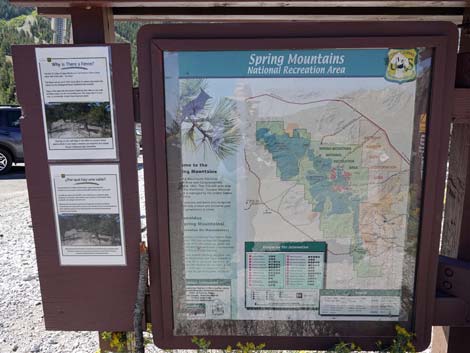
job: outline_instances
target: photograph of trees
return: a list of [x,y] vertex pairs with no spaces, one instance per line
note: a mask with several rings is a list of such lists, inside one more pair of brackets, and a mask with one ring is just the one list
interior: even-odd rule
[[112,137],[111,113],[109,102],[102,102],[84,103],[81,102],[77,103],[50,103],[45,105],[45,110],[48,134],[49,138],[108,138]]
[[72,214],[62,215],[58,215],[61,241],[62,245],[75,246],[84,246],[88,245],[95,246],[121,246],[120,221],[118,214]]

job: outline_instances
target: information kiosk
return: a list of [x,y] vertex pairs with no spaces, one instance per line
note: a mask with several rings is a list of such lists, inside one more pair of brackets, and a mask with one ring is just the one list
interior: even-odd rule
[[417,334],[418,348],[423,349],[429,345],[439,241],[446,162],[450,113],[449,91],[453,84],[456,44],[456,27],[443,23],[411,23],[405,28],[393,23],[287,23],[272,25],[258,24],[149,25],[141,29],[138,41],[141,105],[146,165],[146,190],[148,230],[159,237],[149,239],[151,253],[159,262],[151,267],[151,293],[154,334],[159,345],[166,348],[191,348],[191,336],[209,336],[215,347],[222,348],[241,340],[269,343],[270,348],[326,349],[339,340],[353,340],[366,349],[374,349],[376,341],[393,337],[397,323]]
[[[468,3],[464,1],[230,1],[222,3],[201,1],[117,0],[11,0],[19,5],[38,6],[39,14],[71,17],[74,45],[14,46],[13,57],[18,98],[25,116],[22,122],[27,178],[45,323],[48,330],[132,331],[138,278],[147,279],[147,272],[139,273],[139,247],[141,231],[137,169],[143,167],[150,270],[145,322],[151,322],[156,346],[169,349],[193,349],[192,337],[203,337],[212,342],[211,348],[235,347],[238,342],[267,343],[266,349],[298,349],[327,350],[342,341],[353,342],[368,350],[375,350],[377,342],[391,343],[398,325],[414,334],[417,351],[429,347],[433,325],[451,325],[448,353],[467,353],[470,345],[469,288],[470,258],[470,123],[470,44]],[[115,44],[114,20],[149,20],[162,22],[143,26],[133,44]],[[134,117],[141,116],[143,140],[143,164],[136,164]],[[138,88],[132,88],[136,53],[138,66]]]

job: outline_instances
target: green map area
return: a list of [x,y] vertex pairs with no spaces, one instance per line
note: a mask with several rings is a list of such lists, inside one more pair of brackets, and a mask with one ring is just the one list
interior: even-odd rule
[[286,132],[283,121],[256,122],[256,142],[262,144],[271,155],[277,166],[277,176],[283,181],[294,181],[304,187],[306,200],[312,205],[312,211],[320,214],[320,229],[323,235],[323,239],[334,238],[351,238],[351,243],[349,251],[339,255],[352,255],[354,268],[359,277],[380,276],[380,268],[362,262],[366,253],[361,236],[359,223],[360,202],[367,200],[368,168],[361,167],[361,157],[362,149],[360,144],[326,144],[311,139],[311,135],[306,129],[296,128],[290,132]]

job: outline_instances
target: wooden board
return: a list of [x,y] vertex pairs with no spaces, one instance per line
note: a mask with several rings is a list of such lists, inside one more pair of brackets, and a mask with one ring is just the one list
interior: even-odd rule
[[139,264],[140,223],[133,113],[130,49],[127,44],[113,44],[111,48],[111,56],[120,60],[114,60],[112,65],[119,153],[118,154],[121,178],[122,202],[127,261],[127,266],[60,266],[58,245],[54,217],[54,212],[42,114],[42,108],[35,55],[35,46],[13,46],[14,67],[18,96],[25,117],[22,123],[22,128],[28,189],[31,211],[46,329],[51,330],[100,330],[121,331],[132,330],[133,325],[132,314],[136,296]]
[[200,6],[207,7],[213,6],[217,7],[230,6],[247,6],[246,4],[253,4],[248,6],[271,6],[286,7],[297,6],[330,7],[349,7],[353,6],[368,7],[464,7],[468,2],[461,0],[442,0],[438,1],[420,0],[409,1],[407,0],[396,0],[392,1],[386,0],[350,0],[346,1],[310,0],[282,1],[277,0],[255,1],[251,0],[221,1],[177,0],[173,1],[143,0],[134,1],[132,0],[101,0],[97,1],[83,0],[12,0],[9,2],[23,6],[52,7],[62,7],[79,6],[84,7],[88,5],[95,7],[133,7],[137,6],[141,7],[170,6]]

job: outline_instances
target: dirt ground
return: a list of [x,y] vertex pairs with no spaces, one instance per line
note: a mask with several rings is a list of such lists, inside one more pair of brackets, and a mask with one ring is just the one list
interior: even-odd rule
[[[13,166],[10,173],[0,177],[0,353],[18,352],[25,353],[96,353],[99,347],[97,332],[79,332],[49,331],[45,330],[34,243],[24,165]],[[142,156],[140,156],[138,168],[142,218],[142,224],[145,224]],[[162,352],[156,346],[148,345],[145,352]]]
[[98,334],[94,332],[70,332],[46,331],[44,326],[42,306],[37,269],[35,252],[24,166],[13,166],[11,173],[0,177],[0,323],[0,353],[10,352],[85,353],[94,353],[98,348]]

